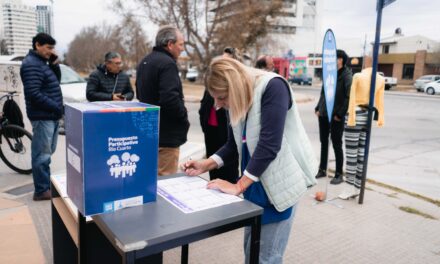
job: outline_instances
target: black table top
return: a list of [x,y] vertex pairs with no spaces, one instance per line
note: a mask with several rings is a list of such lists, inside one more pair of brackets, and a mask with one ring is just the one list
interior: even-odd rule
[[192,213],[186,214],[181,211],[157,194],[157,201],[148,203],[134,207],[122,209],[111,213],[96,215],[92,217],[95,222],[109,239],[114,242],[119,249],[123,252],[128,252],[145,248],[193,234],[254,217],[262,214],[263,210],[262,208],[246,200]]

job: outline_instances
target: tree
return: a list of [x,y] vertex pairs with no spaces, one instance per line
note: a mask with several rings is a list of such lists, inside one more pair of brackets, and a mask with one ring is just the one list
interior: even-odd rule
[[88,72],[94,69],[98,64],[103,62],[103,58],[105,53],[110,50],[118,51],[115,46],[119,41],[115,39],[111,39],[112,33],[112,28],[104,23],[102,26],[94,26],[83,28],[75,37],[69,45],[66,60],[67,63],[76,69],[80,71]]
[[66,56],[66,62],[77,70],[85,72],[89,72],[95,69],[96,65],[103,63],[105,53],[109,51],[115,51],[120,53],[127,68],[134,68],[140,60],[147,52],[150,46],[144,33],[138,21],[129,17],[125,17],[119,26],[112,26],[105,24],[98,26],[94,26],[83,28],[75,37],[70,44]]
[[119,36],[121,43],[120,43],[126,54],[124,60],[129,68],[135,68],[142,58],[147,54],[151,47],[143,30],[141,26],[139,21],[133,16],[129,15],[124,17],[121,25],[115,29],[115,35]]
[[181,30],[185,37],[185,47],[186,51],[193,61],[200,62],[200,69],[204,71],[214,56],[221,54],[221,50],[226,46],[232,46],[244,50],[252,48],[257,42],[257,40],[265,36],[270,25],[270,17],[275,15],[281,9],[281,1],[253,0],[230,1],[225,0],[137,0],[127,1],[115,0],[116,5],[114,9],[121,13],[133,13],[133,10],[129,8],[134,5],[136,10],[140,10],[149,20],[158,25],[172,24]]
[[9,50],[8,52],[8,48],[6,43],[6,39],[0,39],[0,55],[10,55]]

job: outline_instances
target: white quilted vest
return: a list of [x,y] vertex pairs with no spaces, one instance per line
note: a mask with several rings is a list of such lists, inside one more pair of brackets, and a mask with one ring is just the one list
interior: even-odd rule
[[[316,184],[315,176],[318,169],[318,165],[311,144],[303,126],[297,109],[292,90],[290,89],[291,97],[293,104],[287,113],[281,148],[276,157],[270,164],[260,177],[261,182],[268,197],[271,202],[279,212],[281,212],[294,205],[304,193],[308,186]],[[273,78],[278,77],[282,77],[274,73],[267,73],[257,78],[254,87],[254,93],[253,102],[248,114],[246,133],[247,144],[251,156],[252,156],[259,140],[259,136],[261,128],[261,99],[268,83]],[[242,134],[245,120],[241,120],[236,126],[233,126],[234,137],[241,161],[242,149]]]

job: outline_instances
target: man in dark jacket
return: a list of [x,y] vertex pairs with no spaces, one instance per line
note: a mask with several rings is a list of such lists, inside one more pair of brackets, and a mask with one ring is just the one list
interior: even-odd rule
[[343,168],[344,156],[342,148],[342,139],[344,128],[345,116],[347,112],[348,108],[349,99],[352,80],[352,72],[345,66],[348,59],[347,54],[342,50],[337,50],[337,66],[338,68],[334,107],[332,115],[332,122],[329,124],[327,113],[324,91],[324,87],[322,87],[320,98],[318,103],[315,109],[315,113],[318,117],[321,146],[321,153],[320,166],[316,178],[326,177],[326,173],[328,157],[328,138],[330,133],[336,161],[336,168],[335,177],[329,182],[332,184],[339,184],[343,182]]
[[156,36],[155,46],[152,52],[148,55],[139,63],[136,80],[137,98],[142,102],[160,106],[159,158],[158,175],[168,175],[177,172],[179,156],[179,147],[187,141],[187,134],[189,127],[188,117],[184,102],[182,87],[178,72],[176,61],[184,49],[184,41],[182,33],[176,27],[167,26],[160,28]]
[[88,101],[107,101],[116,100],[114,101],[133,100],[134,95],[130,80],[128,75],[121,71],[122,62],[120,54],[116,52],[109,52],[105,54],[105,65],[99,65],[95,71],[90,74],[87,84],[86,96]]
[[56,149],[59,124],[59,120],[62,116],[63,112],[63,99],[59,81],[61,76],[59,66],[56,62],[57,58],[54,49],[56,42],[50,35],[43,33],[39,33],[32,39],[33,48],[24,59],[21,66],[20,73],[24,88],[27,115],[31,122],[33,129],[33,137],[31,149],[32,155],[32,168],[35,190],[33,200],[49,200],[51,196],[50,191],[50,170],[51,156]]

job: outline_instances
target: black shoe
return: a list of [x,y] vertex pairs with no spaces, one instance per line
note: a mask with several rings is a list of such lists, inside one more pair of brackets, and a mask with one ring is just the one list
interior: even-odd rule
[[320,178],[325,177],[327,176],[325,170],[319,169],[318,172],[315,177],[316,179]]
[[38,201],[49,200],[51,199],[51,194],[50,190],[48,190],[42,193],[36,194],[38,193],[34,193],[33,198],[34,201]]
[[330,181],[330,184],[332,184],[336,185],[342,183],[344,181],[343,178],[342,174],[336,173],[334,178]]

